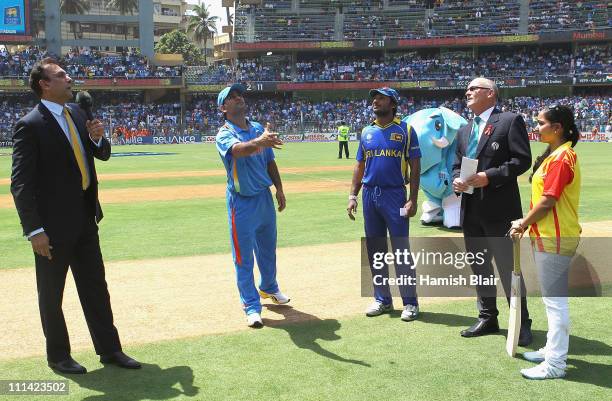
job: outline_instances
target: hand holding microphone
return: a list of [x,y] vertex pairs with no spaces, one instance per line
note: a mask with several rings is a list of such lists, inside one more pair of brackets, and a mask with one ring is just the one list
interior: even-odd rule
[[90,137],[94,142],[98,142],[104,135],[104,125],[99,119],[95,119],[92,112],[93,100],[90,94],[86,91],[79,91],[76,96],[76,101],[80,107],[85,113],[87,117],[86,126]]

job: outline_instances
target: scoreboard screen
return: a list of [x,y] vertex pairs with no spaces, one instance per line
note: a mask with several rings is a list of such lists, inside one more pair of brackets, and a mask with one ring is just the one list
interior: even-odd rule
[[29,10],[27,10],[28,2],[27,0],[0,0],[0,12],[2,13],[0,17],[0,35],[28,35],[29,17]]

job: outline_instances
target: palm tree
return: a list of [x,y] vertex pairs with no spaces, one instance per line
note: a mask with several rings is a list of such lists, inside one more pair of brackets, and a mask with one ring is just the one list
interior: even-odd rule
[[[111,9],[115,9],[119,11],[121,15],[127,15],[128,13],[133,16],[134,11],[138,10],[138,0],[108,0],[106,6],[106,7]],[[127,40],[128,24],[126,23],[124,27],[124,39]]]
[[206,65],[207,51],[207,43],[217,32],[216,23],[219,17],[215,16],[211,16],[208,7],[200,2],[199,4],[194,6],[193,9],[194,15],[190,16],[187,28],[187,32],[192,33],[194,38],[198,43],[202,42],[204,45],[204,62]]
[[[84,14],[85,12],[90,10],[90,4],[88,0],[61,0],[60,5],[60,9],[63,14]],[[71,21],[70,24],[72,28],[74,35],[75,40],[78,39],[77,34],[80,30],[80,22],[76,21]]]
[[[234,20],[233,21],[234,15],[235,14],[231,14],[228,6],[226,9],[227,23],[227,25],[233,28]],[[230,52],[233,52],[233,34],[231,30],[228,34],[229,34],[229,48]],[[231,65],[235,65],[235,57],[230,60]]]
[[[233,18],[234,16],[235,15],[230,13],[230,8],[228,7],[226,7],[227,25],[231,27],[232,27],[234,23]],[[230,44],[232,44],[233,40],[233,36],[232,32],[229,32],[229,36]]]

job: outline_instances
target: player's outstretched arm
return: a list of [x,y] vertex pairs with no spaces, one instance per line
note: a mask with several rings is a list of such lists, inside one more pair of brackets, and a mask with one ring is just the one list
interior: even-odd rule
[[279,149],[283,142],[279,139],[277,134],[266,132],[265,131],[262,135],[252,140],[244,142],[240,142],[233,145],[231,150],[232,156],[238,158],[245,157],[249,156],[258,151],[264,148],[272,148]]

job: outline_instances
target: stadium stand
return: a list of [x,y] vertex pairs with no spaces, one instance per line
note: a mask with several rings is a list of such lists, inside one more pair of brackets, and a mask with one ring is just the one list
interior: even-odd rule
[[424,24],[424,9],[408,10],[400,12],[390,11],[383,11],[383,9],[377,9],[369,11],[365,14],[357,7],[349,7],[348,11],[344,15],[343,36],[345,40],[364,39],[368,39],[375,38],[384,40],[390,38],[416,38],[424,36],[425,31]]
[[501,2],[480,1],[447,1],[435,8],[431,20],[431,28],[428,36],[478,35],[503,34],[518,34],[520,2],[515,0]]
[[[72,49],[59,60],[64,66],[69,75],[75,78],[104,78],[117,77],[129,79],[140,78],[163,78],[178,77],[182,75],[182,66],[173,67],[161,66],[156,66],[148,63],[147,59],[133,52],[122,54],[105,54],[84,48],[82,49]],[[28,77],[33,64],[44,57],[51,56],[44,48],[31,46],[23,50],[10,53],[5,47],[0,52],[0,76],[17,77]]]
[[[594,0],[574,1],[540,0],[525,1],[521,0],[495,1],[480,0],[466,1],[440,1],[388,0],[386,7],[384,1],[310,1],[300,0],[295,8],[291,1],[263,1],[262,6],[240,5],[236,11],[236,42],[270,41],[329,40],[386,39],[394,38],[403,39],[433,37],[443,37],[532,33],[570,29],[594,29],[612,27],[608,2]],[[525,7],[525,32],[521,31],[521,7]]]
[[458,51],[439,54],[412,52],[388,53],[387,57],[372,57],[339,55],[324,57],[309,55],[297,61],[294,68],[288,63],[264,63],[263,59],[239,59],[235,66],[222,65],[215,67],[187,67],[185,75],[187,83],[224,83],[246,81],[292,81],[296,82],[331,81],[396,81],[422,79],[465,79],[476,76],[500,77],[575,76],[612,74],[612,52],[609,45],[591,45],[577,48],[575,55],[567,46],[547,48],[535,47],[520,47],[508,49],[482,50],[475,58],[470,52]]
[[539,32],[565,30],[574,27],[581,27],[584,29],[594,29],[612,26],[612,21],[610,13],[610,3],[606,1],[589,0],[571,1],[539,0],[531,0],[529,8],[529,32]]
[[[354,129],[360,129],[371,121],[373,116],[368,99],[352,100],[341,100],[318,102],[302,99],[256,97],[249,99],[249,114],[251,119],[262,122],[273,121],[277,130],[282,133],[325,132],[335,132],[338,122],[342,120],[349,121]],[[584,131],[588,131],[595,125],[602,133],[610,123],[611,113],[612,95],[594,95],[559,97],[517,97],[504,99],[500,106],[505,111],[512,111],[522,114],[529,128],[534,129],[536,122],[537,112],[544,106],[559,104],[569,105],[575,109],[579,128]],[[221,123],[221,116],[217,109],[214,97],[199,96],[192,99],[191,106],[186,113],[185,125],[190,132],[205,132],[213,135]],[[406,116],[423,108],[445,106],[469,118],[469,111],[465,105],[464,99],[460,97],[431,99],[402,96],[398,115]]]
[[[143,135],[214,134],[221,123],[215,100],[219,88],[229,83],[244,82],[255,88],[249,95],[250,118],[260,121],[273,121],[280,133],[335,132],[339,120],[346,120],[357,130],[370,122],[372,116],[366,88],[388,84],[400,89],[402,96],[399,113],[404,116],[426,107],[445,106],[468,116],[463,93],[468,80],[476,76],[495,78],[502,85],[503,109],[521,113],[532,129],[537,111],[543,106],[561,103],[574,107],[581,131],[610,131],[610,84],[612,77],[612,44],[609,39],[609,30],[612,26],[608,3],[603,1],[517,0],[500,1],[422,0],[262,0],[260,6],[239,4],[235,11],[234,46],[229,63],[205,66],[161,67],[153,65],[134,51],[116,54],[82,48],[69,50],[61,59],[68,73],[78,80],[114,77],[106,87],[93,87],[97,115],[107,121],[112,133],[126,138]],[[7,85],[19,80],[22,88],[34,62],[47,55],[45,49],[31,46],[10,53],[0,45],[0,77]],[[29,109],[34,102],[10,93],[0,99],[0,137],[7,137],[15,121]],[[182,78],[159,83],[160,89],[128,81],[137,78]]]
[[28,77],[32,67],[36,61],[46,56],[47,54],[45,50],[34,46],[31,46],[21,51],[11,53],[5,48],[0,49],[0,76],[7,77]]
[[[214,96],[195,95],[190,101],[182,125],[180,120],[180,102],[157,102],[146,104],[141,94],[129,96],[118,93],[95,93],[95,116],[104,120],[109,130],[127,137],[138,135],[179,135],[182,126],[183,133],[199,133],[213,136],[222,122]],[[317,102],[311,100],[264,96],[249,98],[249,115],[252,120],[264,122],[273,121],[277,130],[282,133],[325,132],[334,132],[340,120],[349,121],[354,129],[360,129],[371,121],[373,116],[368,99],[353,100],[349,99]],[[612,118],[611,108],[612,98],[608,93],[591,95],[559,97],[512,97],[502,101],[500,108],[522,114],[529,128],[535,128],[537,112],[545,105],[565,104],[575,108],[578,127],[583,131],[589,131],[594,127],[603,132],[608,129]],[[447,107],[469,118],[469,112],[462,97],[430,99],[402,95],[398,114],[404,116],[425,108],[442,106]],[[13,95],[0,102],[0,124],[1,140],[8,138],[17,120],[28,112],[34,104],[34,100],[23,102],[23,96]]]
[[[455,52],[442,55],[422,55],[416,52],[401,53],[389,53],[386,59],[382,57],[339,56],[326,58],[308,57],[310,61],[298,61],[293,72],[291,64],[265,63],[255,58],[238,60],[235,65],[203,66],[186,67],[185,75],[187,83],[222,83],[240,81],[292,81],[299,82],[345,80],[361,81],[464,78],[478,75],[522,77],[540,75],[548,76],[561,75],[596,75],[612,73],[612,53],[609,45],[591,45],[577,48],[575,56],[568,48],[524,48],[505,50],[483,51],[476,58],[464,52]],[[125,78],[176,77],[182,74],[182,67],[149,66],[145,59],[133,54],[122,56],[105,56],[87,51],[71,51],[63,59],[67,72],[75,78],[121,77]],[[0,51],[0,77],[27,77],[34,62],[48,54],[39,48],[29,48],[23,51],[9,54],[6,50]]]

